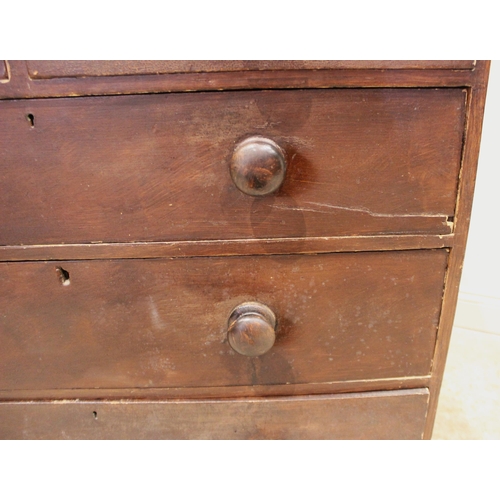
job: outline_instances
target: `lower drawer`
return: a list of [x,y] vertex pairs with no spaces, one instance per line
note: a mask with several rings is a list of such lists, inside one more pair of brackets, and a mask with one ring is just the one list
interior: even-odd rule
[[428,389],[416,389],[330,396],[190,401],[98,401],[10,402],[0,403],[0,438],[5,439],[422,439],[429,398]]

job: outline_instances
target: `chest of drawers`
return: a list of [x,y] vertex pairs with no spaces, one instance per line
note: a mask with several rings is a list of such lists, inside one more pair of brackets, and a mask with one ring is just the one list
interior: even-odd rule
[[146,439],[413,439],[430,438],[450,336],[469,222],[489,64],[479,61],[146,61],[140,62],[10,61],[0,65],[0,280],[0,438]]

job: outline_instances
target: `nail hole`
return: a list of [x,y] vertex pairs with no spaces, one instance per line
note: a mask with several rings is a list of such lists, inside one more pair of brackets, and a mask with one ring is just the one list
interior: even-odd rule
[[97,419],[98,417],[97,416],[97,412],[95,411],[93,411],[93,415],[94,419],[98,420]]
[[57,267],[56,270],[58,274],[59,278],[60,281],[63,286],[67,286],[70,285],[70,277],[69,272],[64,269],[61,267]]
[[30,113],[26,115],[26,119],[30,122],[32,128],[33,126],[34,128],[34,115]]

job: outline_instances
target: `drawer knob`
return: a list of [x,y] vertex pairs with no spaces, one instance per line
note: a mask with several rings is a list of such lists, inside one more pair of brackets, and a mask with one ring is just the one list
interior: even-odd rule
[[238,305],[231,313],[228,324],[228,340],[231,347],[240,354],[253,357],[262,355],[271,349],[274,344],[276,335],[275,336],[276,319],[275,314],[265,305],[255,302],[249,302]]
[[272,140],[262,137],[250,137],[237,144],[231,158],[230,171],[233,181],[239,190],[246,194],[253,196],[263,196],[271,193],[277,190],[283,182],[286,171],[286,155],[282,148]]

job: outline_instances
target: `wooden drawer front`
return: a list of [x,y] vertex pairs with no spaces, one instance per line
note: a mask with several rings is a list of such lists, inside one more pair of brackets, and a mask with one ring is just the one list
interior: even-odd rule
[[[461,89],[340,89],[335,90],[257,91],[0,101],[0,170],[1,198],[0,245],[217,239],[359,235],[389,233],[450,233],[447,217],[454,214],[464,124],[465,92]],[[236,188],[229,173],[229,164],[236,142],[252,134],[271,138],[284,150],[288,164],[285,180],[278,193],[257,197],[246,195]]]
[[[89,261],[0,264],[2,291],[0,300],[0,390],[28,389],[251,386],[255,385],[321,382],[424,375],[429,373],[436,336],[447,256],[447,250],[382,252],[312,256],[277,256],[154,260]],[[269,352],[258,357],[248,357],[234,352],[227,340],[228,319],[233,308],[246,301],[257,301],[269,307],[277,317],[276,342]],[[69,273],[69,285],[61,284],[65,277],[58,267]]]
[[422,439],[429,394],[427,389],[405,390],[317,397],[256,399],[153,402],[131,401],[118,401],[114,402],[94,401],[85,402],[75,401],[9,403],[0,403],[0,438],[5,439]]

